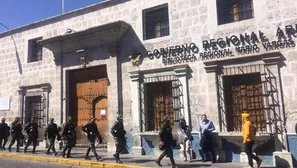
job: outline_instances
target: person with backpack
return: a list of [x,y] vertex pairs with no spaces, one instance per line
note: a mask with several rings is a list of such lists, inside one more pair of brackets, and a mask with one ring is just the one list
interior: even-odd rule
[[121,115],[118,115],[116,120],[111,129],[111,133],[115,141],[116,149],[116,153],[113,155],[116,160],[117,163],[122,163],[122,161],[120,159],[120,153],[125,150],[127,144],[126,138],[125,136],[126,132],[124,128],[123,121],[123,119]]
[[256,129],[255,128],[252,124],[249,118],[249,114],[248,113],[244,111],[242,114],[242,120],[243,126],[242,130],[243,134],[243,144],[245,145],[245,149],[246,155],[247,153],[249,167],[247,168],[253,168],[253,159],[256,160],[258,168],[259,167],[261,166],[262,160],[257,156],[253,154],[252,150],[254,143],[256,133]]
[[46,153],[46,154],[50,154],[50,150],[52,150],[53,151],[55,156],[57,156],[58,153],[56,152],[55,147],[55,142],[56,136],[59,141],[61,138],[59,133],[57,124],[55,123],[54,122],[54,118],[52,118],[51,117],[50,122],[46,128],[44,136],[45,136],[45,140],[49,139],[50,144]]
[[[0,128],[0,150],[6,150],[5,146],[8,140],[8,138],[10,134],[10,128],[7,124],[6,122],[5,124],[5,118],[3,118],[1,119]],[[3,145],[2,143],[3,141]]]

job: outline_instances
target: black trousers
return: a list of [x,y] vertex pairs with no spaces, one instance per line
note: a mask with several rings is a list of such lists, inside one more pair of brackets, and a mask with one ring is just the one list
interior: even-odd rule
[[[203,160],[208,160],[206,161],[212,160],[214,162],[216,161],[216,157],[213,144],[212,139],[212,135],[204,135],[208,137],[204,137],[204,139],[202,145],[203,156]],[[211,154],[211,160],[209,155],[209,154]]]
[[96,137],[91,136],[87,139],[89,140],[89,145],[87,150],[86,157],[88,157],[91,150],[92,150],[92,151],[97,159],[98,155],[99,154],[97,154],[95,145]]
[[24,152],[27,152],[28,147],[32,144],[30,143],[33,143],[33,150],[32,151],[33,153],[36,152],[37,140],[39,138],[35,137],[30,137],[29,136],[28,141],[24,149]]
[[10,145],[9,146],[9,150],[11,150],[11,148],[14,144],[16,140],[17,142],[17,151],[19,151],[21,136],[22,135],[13,135],[11,141]]
[[63,153],[62,154],[64,158],[65,155],[67,150],[67,157],[70,157],[71,151],[72,149],[75,145],[75,139],[66,139],[66,144],[64,150],[63,148]]
[[157,160],[158,163],[160,163],[162,159],[166,156],[169,157],[171,162],[172,166],[175,166],[175,161],[173,157],[173,148],[172,150],[171,146],[166,146],[165,150],[164,150]]
[[51,150],[55,153],[56,153],[55,146],[55,138],[57,137],[48,137],[50,144],[48,148],[47,153],[51,152],[49,151]]
[[245,151],[247,155],[248,159],[248,162],[249,166],[253,167],[253,159],[257,161],[261,160],[260,159],[259,157],[253,154],[252,150],[254,143],[254,141],[249,141],[251,142],[246,142],[245,145]]
[[[0,137],[0,149],[3,148],[1,149],[5,149],[5,146],[8,140],[8,137]],[[2,143],[3,143],[3,144],[2,145]]]

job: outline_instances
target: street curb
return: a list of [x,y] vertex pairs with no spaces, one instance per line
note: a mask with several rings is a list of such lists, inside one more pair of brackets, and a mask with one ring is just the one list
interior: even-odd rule
[[129,165],[121,164],[110,163],[102,162],[98,162],[79,160],[69,159],[59,158],[55,158],[38,156],[26,155],[14,154],[4,153],[0,153],[0,157],[5,158],[19,159],[24,160],[35,161],[46,162],[62,164],[80,166],[90,167],[103,168],[146,168],[148,167],[138,166]]

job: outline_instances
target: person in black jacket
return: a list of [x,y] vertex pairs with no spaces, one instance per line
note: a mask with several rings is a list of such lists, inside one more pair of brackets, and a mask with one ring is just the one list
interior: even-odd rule
[[97,154],[95,145],[96,139],[97,137],[98,142],[101,143],[102,143],[102,137],[101,137],[96,124],[96,118],[91,118],[90,122],[83,126],[82,129],[87,135],[88,141],[89,139],[89,144],[85,158],[85,159],[89,159],[89,154],[91,150],[92,150],[97,160],[98,161],[102,161],[101,157]]
[[117,120],[114,124],[111,129],[111,134],[113,135],[115,142],[116,148],[116,152],[113,156],[115,157],[117,163],[122,163],[119,156],[121,152],[125,150],[126,146],[126,136],[125,138],[126,131],[124,129],[123,123],[123,119],[121,115],[118,115]]
[[38,140],[38,125],[35,119],[35,117],[32,117],[31,121],[25,125],[25,130],[28,136],[28,141],[24,149],[24,153],[26,153],[28,148],[31,144],[33,141],[33,148],[32,153],[35,154],[36,152],[36,148]]
[[11,152],[11,148],[13,144],[14,144],[16,140],[17,142],[17,150],[15,151],[19,152],[20,151],[19,149],[20,145],[20,141],[23,137],[22,130],[22,126],[20,121],[20,117],[16,117],[14,122],[12,122],[11,131],[11,142],[8,148],[9,150],[9,152]]
[[[2,150],[6,150],[5,146],[7,142],[9,135],[10,128],[5,122],[5,118],[3,118],[1,119],[0,128],[0,149]],[[3,141],[3,146],[2,144]]]
[[45,134],[44,135],[46,140],[48,139],[50,143],[50,144],[46,153],[46,154],[50,154],[50,153],[51,148],[53,152],[56,157],[58,153],[56,152],[55,147],[55,139],[59,140],[61,139],[58,128],[57,124],[54,123],[54,119],[52,118],[51,117],[50,122],[45,131]]
[[192,160],[191,145],[193,140],[193,136],[192,135],[189,127],[186,123],[185,119],[181,117],[179,125],[180,127],[184,132],[186,136],[186,138],[184,140],[183,144],[184,150],[183,148],[184,161],[187,161],[187,153],[188,153],[190,158],[189,158],[191,162]]
[[65,154],[67,150],[67,158],[68,158],[72,157],[70,156],[72,148],[75,146],[76,142],[76,135],[75,126],[72,122],[72,118],[70,115],[67,119],[67,123],[66,123],[62,132],[62,136],[66,141],[66,145],[64,149],[63,148],[62,156],[65,157]]
[[159,135],[161,141],[160,144],[162,146],[164,146],[164,151],[159,157],[156,161],[156,162],[158,166],[162,166],[160,162],[165,156],[169,157],[172,164],[172,167],[175,168],[176,166],[175,161],[173,157],[173,151],[172,147],[176,146],[175,145],[175,144],[172,133],[172,129],[170,125],[170,120],[169,116],[165,116],[164,119],[164,123],[161,128]]

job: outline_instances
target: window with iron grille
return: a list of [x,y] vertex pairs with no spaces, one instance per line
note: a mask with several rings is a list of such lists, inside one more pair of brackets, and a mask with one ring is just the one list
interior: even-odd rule
[[37,122],[39,126],[41,126],[45,125],[44,118],[45,117],[43,111],[43,107],[42,103],[41,96],[28,96],[27,98],[26,96],[26,101],[25,108],[26,106],[25,123],[26,123],[30,122],[32,117],[35,117]]
[[217,7],[218,19],[218,23],[219,25],[233,22],[250,19],[254,17],[253,0],[217,0]]
[[227,127],[227,132],[234,131],[242,131],[242,121],[241,116],[243,111],[247,111],[250,115],[250,119],[252,123],[256,127],[259,132],[267,132],[266,123],[266,118],[264,104],[264,97],[261,79],[260,73],[249,73],[251,74],[233,75],[223,76],[223,82],[225,102],[226,113]]
[[147,110],[146,119],[147,117],[146,124],[146,131],[152,131],[159,130],[163,122],[163,120],[164,116],[168,115],[171,120],[170,124],[171,122],[173,125],[174,115],[172,89],[172,81],[167,81],[165,82],[160,82],[148,83],[145,85],[146,89],[147,97]]
[[37,41],[42,39],[42,37],[37,38],[33,39],[32,39],[28,41],[28,62],[34,62],[42,60],[42,47],[41,45],[37,43]]
[[164,5],[158,6],[153,8],[147,9],[143,11],[143,26],[144,40],[152,39],[155,38],[169,35],[169,19],[168,8],[168,4],[166,4]]

